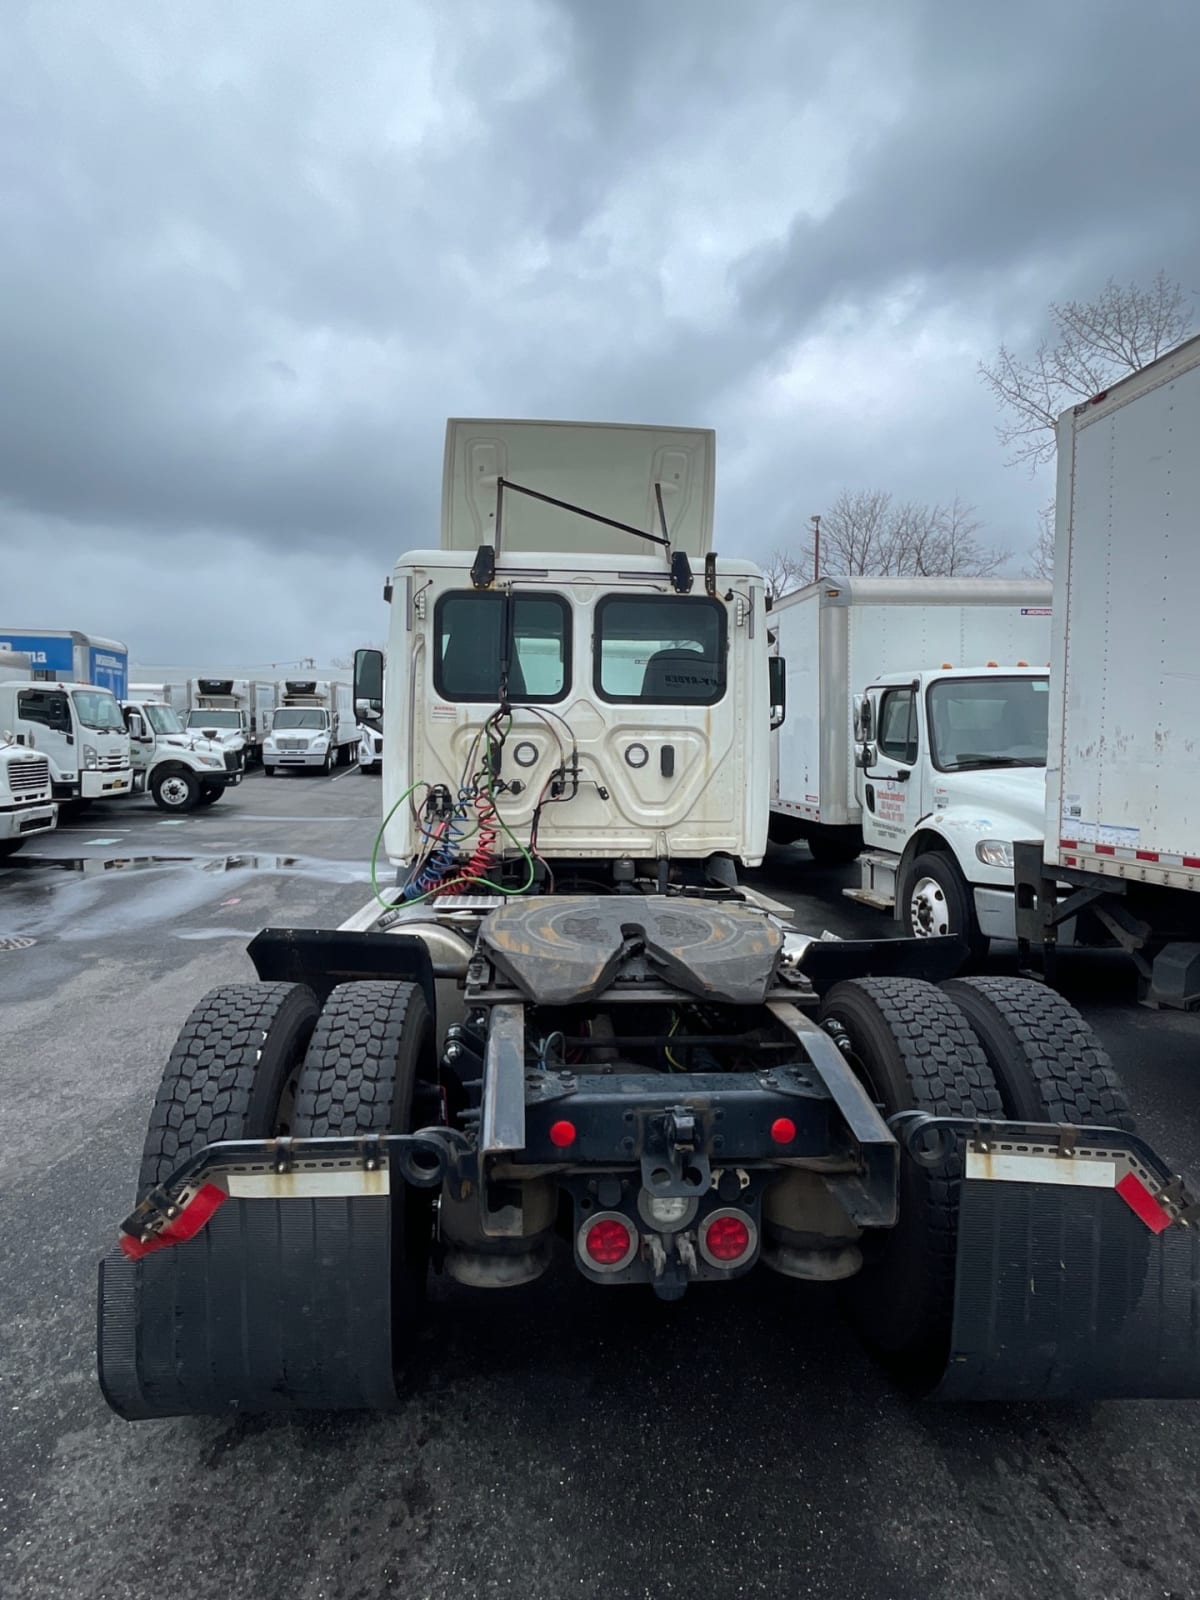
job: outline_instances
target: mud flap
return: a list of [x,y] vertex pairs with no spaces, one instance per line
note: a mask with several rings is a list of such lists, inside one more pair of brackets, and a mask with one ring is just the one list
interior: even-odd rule
[[934,1398],[953,1401],[1195,1397],[1200,1395],[1200,1231],[1153,1215],[1150,1226],[1114,1185],[1083,1186],[1061,1182],[990,1181],[968,1175],[962,1186],[951,1355]]
[[114,1251],[100,1265],[98,1352],[100,1385],[111,1408],[128,1420],[242,1410],[390,1408],[397,1404],[393,1363],[391,1208],[387,1195],[274,1201],[229,1199],[194,1239],[133,1261]]

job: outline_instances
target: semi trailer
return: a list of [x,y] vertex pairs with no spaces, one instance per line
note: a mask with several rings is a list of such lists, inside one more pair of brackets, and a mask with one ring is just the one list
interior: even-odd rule
[[[429,1271],[496,1294],[555,1272],[578,1272],[597,1292],[718,1293],[758,1269],[829,1284],[867,1345],[906,1386],[946,1399],[1196,1394],[1200,1389],[1196,1199],[1136,1131],[1112,1065],[1076,1011],[1043,986],[1012,978],[949,979],[963,952],[955,937],[854,942],[808,937],[743,875],[766,850],[770,724],[785,716],[785,662],[770,663],[764,579],[753,563],[712,550],[714,435],[705,430],[452,419],[447,434],[440,547],[403,554],[390,577],[383,794],[370,903],[338,929],[266,928],[248,946],[258,980],[211,990],[184,1022],[151,1110],[133,1204],[99,1270],[99,1380],[121,1416],[398,1406]],[[356,659],[359,699],[383,666],[377,651]]]

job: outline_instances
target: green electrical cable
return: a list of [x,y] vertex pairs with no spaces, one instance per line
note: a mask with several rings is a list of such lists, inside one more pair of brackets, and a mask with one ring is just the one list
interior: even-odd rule
[[[492,779],[488,776],[487,791],[497,823],[524,857],[527,865],[527,880],[520,888],[507,888],[481,876],[458,874],[447,881],[455,883],[475,883],[489,891],[512,897],[526,893],[536,879],[536,870],[532,855],[516,836],[495,807]],[[371,857],[371,881],[374,898],[387,910],[394,910],[403,905],[416,905],[445,890],[445,885],[437,885],[420,896],[393,901],[385,900],[381,894],[377,876],[378,853],[387,825],[401,805],[405,803],[420,784],[419,780],[402,794],[384,818],[375,840]]]

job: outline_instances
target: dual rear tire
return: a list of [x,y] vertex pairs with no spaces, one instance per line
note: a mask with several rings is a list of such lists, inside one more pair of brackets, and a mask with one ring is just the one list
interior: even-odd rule
[[[337,986],[322,1007],[306,985],[285,983],[234,984],[211,991],[192,1011],[169,1057],[151,1116],[138,1182],[138,1199],[166,1180],[189,1156],[220,1140],[261,1139],[281,1134],[320,1137],[407,1132],[436,1069],[433,1022],[418,984],[367,980]],[[411,1191],[395,1180],[390,1193],[394,1330],[407,1333],[419,1309],[428,1269],[431,1215],[429,1191]]]
[[[976,1119],[1063,1123],[1133,1129],[1128,1106],[1108,1057],[1078,1012],[1059,996],[1030,981],[1005,978],[959,979],[941,988],[909,979],[872,978],[841,983],[831,989],[822,1007],[822,1022],[837,1040],[885,1118],[906,1110]],[[953,1316],[958,1217],[963,1171],[962,1142],[956,1140],[937,1167],[920,1166],[902,1147],[897,1226],[864,1238],[864,1269],[842,1287],[844,1307],[866,1342],[903,1383],[922,1390],[932,1386],[943,1371],[949,1351]]]

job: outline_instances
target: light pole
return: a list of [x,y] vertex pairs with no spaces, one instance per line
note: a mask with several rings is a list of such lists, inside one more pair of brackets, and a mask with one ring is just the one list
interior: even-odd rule
[[809,518],[813,528],[814,542],[814,558],[813,581],[815,582],[819,579],[820,565],[820,534],[821,514],[814,514]]

